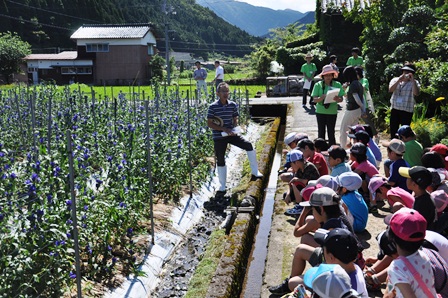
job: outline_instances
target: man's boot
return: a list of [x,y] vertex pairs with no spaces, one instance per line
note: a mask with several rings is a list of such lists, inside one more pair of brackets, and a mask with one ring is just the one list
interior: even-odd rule
[[227,171],[227,167],[225,166],[218,166],[217,169],[219,182],[220,184],[219,188],[217,192],[222,194],[226,192],[226,185]]
[[251,174],[257,178],[259,178],[263,177],[263,173],[262,175],[258,170],[258,166],[255,149],[251,151],[247,151],[247,153],[250,165],[251,170]]

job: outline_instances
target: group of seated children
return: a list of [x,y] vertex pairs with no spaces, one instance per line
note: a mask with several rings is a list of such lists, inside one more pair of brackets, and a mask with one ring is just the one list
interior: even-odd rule
[[[448,244],[447,236],[448,226],[448,146],[437,144],[425,151],[417,141],[414,133],[409,126],[403,126],[398,131],[396,139],[381,144],[387,148],[387,159],[384,163],[385,176],[379,174],[380,151],[378,158],[377,146],[369,144],[373,141],[363,125],[352,127],[352,144],[348,150],[335,145],[331,146],[323,156],[321,148],[327,149],[320,139],[314,142],[305,134],[290,133],[285,139],[285,143],[293,149],[287,154],[290,165],[286,164],[280,175],[281,180],[288,183],[288,191],[283,194],[286,203],[292,202],[296,205],[284,213],[297,217],[293,233],[295,237],[300,237],[300,242],[294,253],[290,274],[281,284],[268,288],[272,294],[281,295],[304,289],[304,285],[316,293],[325,293],[325,289],[314,289],[313,279],[318,279],[320,275],[332,276],[341,268],[349,276],[351,289],[343,289],[348,296],[354,293],[359,297],[368,297],[368,290],[377,290],[385,281],[387,285],[385,297],[437,297],[437,293],[444,297],[448,297]],[[356,234],[368,228],[368,212],[378,212],[377,202],[388,201],[392,214],[386,218],[387,230],[377,237],[383,255],[378,258],[369,258],[366,266],[362,255],[363,247]],[[441,277],[434,278],[434,272],[445,273],[445,283],[441,282]],[[313,268],[305,272],[307,261]],[[343,278],[343,273],[337,278]]]

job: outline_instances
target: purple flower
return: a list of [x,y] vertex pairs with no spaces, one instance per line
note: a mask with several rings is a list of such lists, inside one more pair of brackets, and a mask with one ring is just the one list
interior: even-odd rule
[[31,177],[32,181],[34,181],[38,180],[39,176],[38,178],[38,174],[34,173],[33,173]]
[[127,204],[123,202],[120,202],[119,205],[119,207],[124,208],[128,207],[127,206]]
[[72,279],[76,279],[76,273],[74,273],[71,271],[70,270],[69,277]]
[[109,244],[107,247],[108,252],[109,251],[113,250],[112,249],[112,248]]
[[72,201],[70,200],[66,200],[66,204],[69,208],[72,204]]
[[10,176],[11,179],[16,179],[17,177],[18,176],[14,173],[11,173]]

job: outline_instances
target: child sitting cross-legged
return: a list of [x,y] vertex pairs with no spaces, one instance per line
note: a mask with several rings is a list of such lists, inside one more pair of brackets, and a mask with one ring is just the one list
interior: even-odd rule
[[375,176],[370,180],[368,188],[371,196],[371,206],[370,211],[373,212],[372,207],[375,206],[377,201],[387,200],[393,214],[395,212],[404,206],[408,208],[412,208],[415,200],[413,196],[407,191],[399,187],[392,187],[386,178],[381,176]]
[[339,146],[334,145],[328,150],[329,162],[329,166],[332,168],[330,176],[336,177],[341,174],[345,172],[351,172],[351,168],[349,164],[346,162],[347,156],[347,152],[343,148]]

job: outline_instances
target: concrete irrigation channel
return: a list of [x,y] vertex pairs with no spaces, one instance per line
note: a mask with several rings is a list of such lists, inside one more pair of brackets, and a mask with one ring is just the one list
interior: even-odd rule
[[[227,233],[224,251],[209,286],[206,297],[272,297],[266,288],[278,284],[288,274],[295,246],[301,241],[291,236],[295,220],[282,214],[288,208],[280,198],[287,185],[278,180],[277,172],[282,162],[283,139],[285,134],[292,132],[307,132],[311,139],[317,138],[317,128],[314,109],[301,107],[301,98],[258,98],[250,100],[252,118],[260,123],[268,121],[273,123],[266,140],[258,154],[259,169],[265,178],[249,182],[244,197],[252,198],[253,206],[248,208],[230,207],[230,196],[219,199],[213,198],[214,190],[213,181],[204,187],[193,201],[193,207],[188,207],[197,211],[185,217],[191,225],[178,227],[174,224],[171,233],[178,238],[177,243],[169,237],[162,242],[172,244],[165,247],[168,252],[154,259],[161,264],[149,270],[154,272],[154,278],[150,285],[143,286],[138,295],[134,295],[129,289],[107,297],[184,297],[188,290],[189,282],[207,246],[211,233],[227,220],[225,227]],[[369,215],[372,227],[360,236],[365,247],[364,256],[376,256],[377,246],[375,242],[376,231],[382,229],[382,219],[387,212],[381,208],[376,216]],[[233,151],[229,152],[235,172],[241,170],[242,160],[246,158],[244,152]],[[233,175],[229,173],[230,187],[237,185],[240,174]],[[180,206],[177,216],[172,221],[176,224],[182,210]],[[335,128],[339,128],[343,110],[341,111]],[[258,133],[256,129],[252,131],[249,126],[248,135]],[[134,282],[130,285],[146,284],[142,281]]]

